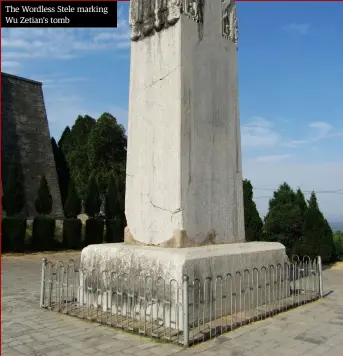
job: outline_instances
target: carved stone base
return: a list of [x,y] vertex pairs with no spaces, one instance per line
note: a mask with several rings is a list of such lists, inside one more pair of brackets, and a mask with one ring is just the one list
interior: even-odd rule
[[[283,266],[287,259],[284,246],[279,243],[269,242],[254,242],[248,243],[217,245],[179,249],[129,245],[122,243],[90,245],[82,250],[81,257],[81,271],[109,271],[103,275],[103,285],[113,288],[110,295],[106,292],[100,296],[97,287],[91,292],[88,287],[87,275],[80,275],[80,304],[89,305],[93,302],[95,308],[102,306],[106,312],[111,308],[112,313],[118,315],[118,309],[122,316],[134,317],[140,320],[151,317],[158,318],[162,325],[169,328],[183,330],[183,311],[177,303],[182,301],[181,289],[184,275],[188,276],[190,286],[196,281],[200,284],[199,293],[215,293],[216,284],[206,284],[205,280],[222,278],[223,282],[229,273],[236,278],[236,271],[243,277],[246,270],[251,272],[255,269],[261,270],[263,266]],[[251,283],[255,290],[259,290],[259,296],[244,297],[243,305],[232,295],[235,310],[244,307],[253,307],[257,302],[262,303],[267,294],[265,287],[270,280],[275,281],[276,274],[270,275],[261,274],[258,279],[249,278],[246,282]],[[221,302],[209,304],[210,297],[203,297],[206,305],[195,303],[189,317],[191,322],[195,315],[201,314],[205,321],[213,320],[218,315],[222,315]],[[146,309],[141,309],[136,287],[130,287],[141,281],[156,281],[152,284],[144,284],[144,296],[163,296],[163,306],[148,301],[148,309],[152,313],[146,313]],[[246,285],[241,277],[239,284],[233,284],[230,291],[238,296]],[[112,298],[112,293],[120,285],[121,295],[131,295],[132,300],[129,304],[119,296]],[[272,303],[280,289],[275,289],[268,295]],[[116,285],[113,278],[116,274],[120,283]],[[190,303],[193,295],[198,295],[190,293]],[[230,298],[225,303],[230,306]],[[224,285],[229,286],[229,281]],[[261,285],[259,289],[257,283]]]

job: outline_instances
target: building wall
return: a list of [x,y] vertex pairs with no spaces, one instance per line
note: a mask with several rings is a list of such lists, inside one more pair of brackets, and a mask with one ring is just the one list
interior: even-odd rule
[[32,217],[36,215],[34,204],[38,190],[41,176],[45,175],[49,185],[53,200],[52,216],[59,218],[63,218],[63,212],[56,169],[51,145],[50,136],[42,88],[42,83],[11,75],[2,72],[2,167],[2,175],[3,183],[5,183],[11,161],[15,158],[21,162],[26,198],[26,206],[23,213],[28,217]]

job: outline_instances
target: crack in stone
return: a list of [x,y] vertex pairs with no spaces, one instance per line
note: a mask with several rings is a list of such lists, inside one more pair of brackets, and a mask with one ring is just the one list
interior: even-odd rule
[[151,198],[149,194],[147,194],[149,201],[152,206],[157,209],[171,213],[173,215],[182,211],[182,210],[183,209],[179,208],[173,211],[168,209],[166,209],[156,205],[153,203]]
[[181,66],[180,64],[178,65],[164,76],[152,82],[150,85],[146,86],[146,90],[148,88],[150,88],[158,82],[164,80],[166,78],[180,67]]

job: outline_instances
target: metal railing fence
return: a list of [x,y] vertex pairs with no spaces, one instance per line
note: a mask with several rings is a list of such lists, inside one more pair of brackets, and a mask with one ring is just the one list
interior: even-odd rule
[[290,261],[282,265],[272,265],[245,271],[230,272],[223,276],[209,277],[202,280],[198,279],[191,280],[185,275],[180,281],[164,279],[158,276],[130,275],[116,271],[88,271],[81,268],[78,262],[72,260],[67,263],[59,262],[55,264],[44,258],[42,264],[40,307],[79,317],[153,338],[166,340],[188,346],[203,341],[252,322],[266,318],[286,310],[315,300],[323,296],[322,265],[320,256],[312,260],[307,256],[301,259],[293,255]]

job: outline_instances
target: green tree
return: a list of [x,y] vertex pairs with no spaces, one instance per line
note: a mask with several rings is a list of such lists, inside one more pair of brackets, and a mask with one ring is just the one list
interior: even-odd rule
[[304,236],[305,233],[304,228],[305,216],[307,209],[307,203],[304,195],[300,188],[298,188],[296,192],[296,204],[298,205],[300,212],[301,219],[301,223],[299,225],[301,228],[301,234],[300,232],[299,237],[294,243],[292,249],[292,253],[300,256],[304,256],[307,255],[306,246],[305,247]]
[[262,220],[259,215],[255,202],[253,200],[253,188],[251,182],[248,180],[244,180],[243,183],[244,210],[244,212],[246,241],[258,241],[263,240],[262,233],[263,224]]
[[64,209],[65,216],[70,219],[71,218],[77,218],[77,217],[81,212],[81,201],[78,195],[72,180],[70,180],[69,185],[68,192],[68,196]]
[[269,210],[264,222],[264,231],[268,241],[277,241],[285,245],[287,253],[290,253],[294,251],[294,246],[298,244],[303,235],[303,222],[302,213],[298,203],[296,194],[287,183],[282,183],[276,192],[275,190],[273,197],[269,202]]
[[96,120],[88,115],[83,116],[79,115],[74,124],[72,127],[68,140],[72,150],[76,149],[77,147],[81,147],[87,145],[89,135],[96,123]]
[[68,195],[69,175],[69,169],[63,152],[59,146],[56,143],[55,139],[52,136],[51,141],[52,147],[55,163],[58,179],[61,197],[63,206],[64,206]]
[[66,156],[69,150],[71,138],[71,131],[69,126],[67,126],[62,133],[62,134],[59,141],[58,142],[58,146],[65,156]]
[[110,113],[103,113],[97,121],[89,135],[87,148],[89,164],[91,172],[95,173],[99,187],[100,192],[102,196],[106,196],[107,184],[111,176],[114,176],[118,179],[123,179],[123,171],[125,171],[126,158],[127,138],[125,134],[125,130],[123,126],[117,123],[117,120]]
[[87,115],[85,116],[78,116],[69,134],[66,132],[66,137],[61,143],[63,150],[65,153],[70,171],[70,176],[73,180],[76,188],[81,199],[84,200],[86,195],[88,179],[92,171],[90,167],[88,156],[88,149],[87,144],[89,135],[95,125],[96,120]]
[[45,176],[42,176],[41,178],[39,187],[36,200],[35,201],[35,208],[38,214],[44,215],[48,215],[50,214],[52,210],[52,206],[53,202],[51,193],[48,184],[47,180]]
[[296,192],[296,201],[303,216],[304,218],[306,213],[307,207],[307,203],[304,195],[300,188],[298,188]]
[[96,180],[95,175],[91,175],[91,176],[88,183],[87,190],[87,194],[85,202],[85,213],[90,217],[96,217],[98,213],[99,215],[101,204],[101,200],[100,198],[98,186]]
[[304,244],[308,255],[313,258],[320,255],[324,262],[331,262],[334,254],[333,238],[333,234],[331,228],[319,208],[317,198],[314,192],[312,192],[308,203],[308,207],[305,216],[305,220],[304,229],[305,231]]
[[13,159],[9,169],[8,175],[4,186],[3,195],[3,207],[6,212],[6,216],[13,216],[21,213],[25,205],[25,196],[23,184],[23,180],[21,167],[19,162]]

